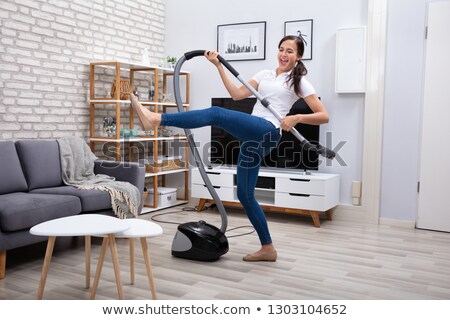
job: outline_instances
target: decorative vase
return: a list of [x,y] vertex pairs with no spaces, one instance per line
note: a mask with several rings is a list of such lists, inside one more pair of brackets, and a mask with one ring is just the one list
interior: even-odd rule
[[149,100],[152,101],[154,100],[154,87],[152,79],[150,77],[149,88]]
[[111,97],[114,98],[116,97],[116,92],[118,89],[119,86],[120,94],[119,100],[128,100],[129,98],[129,93],[131,92],[130,87],[130,82],[127,80],[120,80],[120,83],[118,87],[115,80],[114,82],[113,82],[111,90]]

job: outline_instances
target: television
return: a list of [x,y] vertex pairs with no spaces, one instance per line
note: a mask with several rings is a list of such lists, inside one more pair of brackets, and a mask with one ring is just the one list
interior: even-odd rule
[[[296,137],[291,133],[283,130],[281,139],[277,147],[262,160],[262,167],[309,170],[318,170],[319,162],[317,153],[301,149],[300,143]],[[240,143],[236,138],[216,126],[211,126],[210,162],[211,166],[230,166],[237,165]],[[211,105],[221,107],[227,109],[239,111],[251,114],[254,106],[256,102],[256,98],[249,98],[237,101],[234,101],[230,98],[212,98]],[[318,144],[319,138],[319,125],[298,124],[295,127],[301,135],[313,144]],[[301,98],[293,104],[288,115],[313,113],[304,100]]]

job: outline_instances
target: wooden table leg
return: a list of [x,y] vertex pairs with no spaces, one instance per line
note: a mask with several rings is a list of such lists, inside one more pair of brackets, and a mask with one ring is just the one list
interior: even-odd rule
[[114,234],[110,234],[108,235],[112,258],[113,263],[116,282],[118,293],[119,299],[123,301],[124,297],[122,282],[120,272],[119,263],[115,238]]
[[151,262],[150,257],[148,251],[148,247],[147,242],[145,237],[141,237],[143,238],[140,238],[141,242],[141,245],[143,253],[145,263],[148,277],[151,291],[153,300],[156,300],[157,298],[153,275],[151,266]]
[[89,289],[90,287],[90,268],[91,260],[90,262],[91,254],[91,236],[85,236],[85,272],[86,274],[85,279],[86,289]]
[[2,250],[1,252],[0,250],[0,279],[3,279],[5,277],[6,269],[6,250]]
[[108,237],[104,237],[103,240],[100,254],[98,262],[95,276],[92,289],[91,290],[91,295],[90,299],[95,299],[96,292],[98,285],[103,264],[104,260],[104,259],[108,245]]
[[135,281],[135,261],[134,256],[135,258],[134,245],[134,240],[133,238],[129,238],[130,244],[129,242],[130,248],[130,283],[133,285]]
[[39,286],[38,288],[37,299],[41,300],[43,296],[43,293],[49,268],[56,238],[55,236],[50,236],[48,240],[45,257],[44,260]]
[[320,227],[320,225],[319,212],[315,211],[310,211],[310,214],[313,220],[314,226],[316,227]]
[[333,217],[333,212],[334,210],[332,209],[330,209],[325,212],[326,219],[331,221]]
[[202,211],[203,208],[207,201],[207,199],[205,199],[201,198],[199,201],[197,208],[198,213],[199,212]]

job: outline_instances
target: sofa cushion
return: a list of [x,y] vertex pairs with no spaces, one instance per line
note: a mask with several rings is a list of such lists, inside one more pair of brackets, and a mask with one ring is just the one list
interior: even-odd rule
[[38,188],[44,188],[58,186],[62,185],[61,165],[60,162],[59,147],[56,140],[22,140],[16,142],[17,153],[18,153],[25,177],[28,184],[28,190],[32,190]]
[[12,141],[0,141],[0,194],[3,194],[15,192],[26,191],[28,186],[24,175],[21,166],[18,155],[16,151],[16,147]]
[[67,195],[52,195],[17,192],[13,193],[0,195],[0,230],[4,232],[11,232],[30,228],[35,225],[45,221],[67,216],[75,215],[81,212],[81,203],[78,197]]
[[71,186],[59,186],[61,187],[45,188],[36,189],[30,192],[33,193],[43,194],[64,195],[70,195],[78,197],[81,200],[82,212],[89,212],[93,211],[111,209],[111,198],[109,192],[107,192],[96,190],[79,190],[78,188]]

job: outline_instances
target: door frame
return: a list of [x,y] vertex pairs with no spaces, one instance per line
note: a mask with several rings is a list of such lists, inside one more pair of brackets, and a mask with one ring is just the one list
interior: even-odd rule
[[337,217],[347,220],[359,221],[378,224],[379,220],[381,177],[382,153],[383,123],[384,95],[386,55],[387,31],[387,16],[388,0],[368,0],[367,45],[366,89],[364,107],[364,134],[363,145],[361,206],[339,205],[335,211]]

